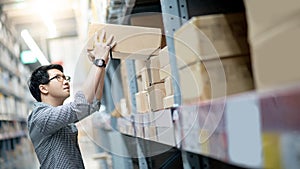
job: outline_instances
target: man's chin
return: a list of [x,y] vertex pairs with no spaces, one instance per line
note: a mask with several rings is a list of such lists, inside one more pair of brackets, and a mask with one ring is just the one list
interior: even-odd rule
[[70,97],[70,93],[68,93],[67,95],[66,93],[65,99],[69,98]]

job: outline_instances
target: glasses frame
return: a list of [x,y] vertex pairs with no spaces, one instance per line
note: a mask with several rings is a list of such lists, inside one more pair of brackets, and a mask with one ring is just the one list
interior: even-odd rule
[[53,77],[48,80],[48,84],[51,80],[56,79],[58,80],[56,81],[63,82],[65,80],[69,82],[70,82],[71,78],[70,76],[61,75],[57,75]]

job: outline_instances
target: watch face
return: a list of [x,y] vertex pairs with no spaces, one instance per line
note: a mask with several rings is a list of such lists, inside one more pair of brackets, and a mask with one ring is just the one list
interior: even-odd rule
[[99,59],[98,61],[98,65],[101,66],[103,66],[103,60]]
[[102,59],[95,59],[94,64],[98,66],[99,67],[105,67],[106,65],[105,66],[105,61]]

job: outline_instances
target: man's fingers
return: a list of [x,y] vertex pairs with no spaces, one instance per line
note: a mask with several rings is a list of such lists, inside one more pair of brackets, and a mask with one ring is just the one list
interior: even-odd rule
[[113,34],[112,36],[111,34],[110,36],[106,42],[105,45],[108,46],[111,44],[114,38]]
[[110,45],[111,49],[112,48],[118,43],[115,41],[113,41]]
[[101,34],[99,41],[98,42],[102,43],[106,41],[106,32],[103,28]]
[[98,32],[96,32],[93,37],[94,41],[93,43],[96,43],[98,40]]

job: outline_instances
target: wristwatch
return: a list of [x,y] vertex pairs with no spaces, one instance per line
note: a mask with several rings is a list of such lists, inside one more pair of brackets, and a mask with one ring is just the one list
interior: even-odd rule
[[103,59],[96,59],[92,62],[97,66],[100,67],[104,67],[105,69],[106,65],[105,60]]

